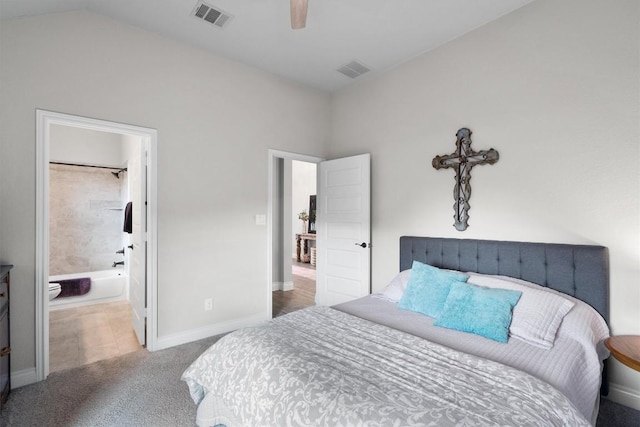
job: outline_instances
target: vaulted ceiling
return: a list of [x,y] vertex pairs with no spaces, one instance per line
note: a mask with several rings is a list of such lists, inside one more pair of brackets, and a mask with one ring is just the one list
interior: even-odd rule
[[[322,90],[335,91],[357,80],[380,73],[449,41],[527,4],[533,0],[309,0],[306,28],[295,30],[291,28],[289,0],[204,0],[204,3],[229,17],[223,25],[219,19],[213,23],[194,16],[203,0],[0,0],[0,21],[27,16],[81,10],[88,10],[185,43],[205,49],[211,52]],[[369,70],[357,78],[353,72]]]

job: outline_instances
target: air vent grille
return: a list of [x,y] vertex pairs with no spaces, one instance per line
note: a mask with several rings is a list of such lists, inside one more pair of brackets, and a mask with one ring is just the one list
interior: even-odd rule
[[198,1],[198,2],[192,13],[192,15],[198,18],[214,25],[221,28],[225,26],[233,16],[217,8],[202,1]]
[[371,70],[364,65],[356,61],[351,61],[351,62],[337,69],[337,71],[345,75],[350,78],[354,79]]

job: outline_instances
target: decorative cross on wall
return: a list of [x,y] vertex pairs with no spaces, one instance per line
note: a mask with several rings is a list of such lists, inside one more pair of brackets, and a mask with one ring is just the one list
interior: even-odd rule
[[456,151],[450,155],[437,156],[433,159],[432,164],[435,169],[443,169],[450,168],[454,169],[456,173],[455,177],[456,183],[454,189],[454,217],[455,221],[454,226],[458,231],[464,231],[468,226],[467,222],[469,217],[468,212],[470,206],[468,202],[470,198],[471,192],[470,180],[472,167],[476,165],[493,164],[499,160],[499,153],[493,148],[476,152],[471,149],[471,136],[472,132],[467,128],[462,128],[457,131]]

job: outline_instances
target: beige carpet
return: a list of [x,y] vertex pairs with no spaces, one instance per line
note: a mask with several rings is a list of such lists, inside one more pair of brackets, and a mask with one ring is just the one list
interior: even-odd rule
[[220,337],[213,337],[207,339],[151,353],[143,350],[76,368],[64,370],[50,374],[47,380],[13,390],[0,415],[0,426],[82,427],[97,426],[131,427],[136,426],[170,427],[195,425],[196,406],[191,399],[186,385],[180,378],[183,371],[203,352]]
[[[186,384],[180,380],[182,372],[205,350],[220,337],[213,337],[207,339],[151,353],[143,349],[124,356],[101,361],[82,367],[65,370],[51,374],[47,380],[13,390],[0,415],[0,426],[83,427],[89,426],[130,427],[140,426],[159,427],[195,426],[196,406],[190,398]],[[640,426],[640,412],[601,398],[600,413],[596,427]]]

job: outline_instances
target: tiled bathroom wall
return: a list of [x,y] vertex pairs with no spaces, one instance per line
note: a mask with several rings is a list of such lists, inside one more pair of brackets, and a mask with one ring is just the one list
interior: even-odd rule
[[116,251],[122,249],[124,206],[121,194],[121,180],[116,178],[110,169],[50,164],[49,205],[50,224],[49,233],[49,274],[54,275],[86,272],[111,269],[114,261],[123,259]]

